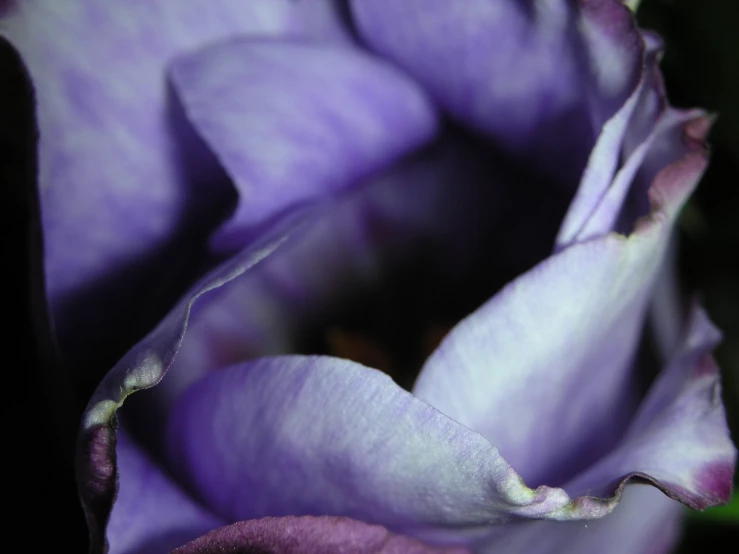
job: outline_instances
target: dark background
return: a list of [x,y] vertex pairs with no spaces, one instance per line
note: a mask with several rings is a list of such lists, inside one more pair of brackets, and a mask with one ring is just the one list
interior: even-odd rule
[[[2,44],[0,48],[0,221],[0,254],[4,279],[2,316],[7,330],[2,334],[2,458],[5,466],[2,482],[3,507],[12,514],[10,520],[4,519],[0,542],[12,541],[14,551],[86,552],[86,532],[73,478],[73,443],[82,399],[74,399],[72,390],[55,361],[53,341],[47,326],[43,301],[40,258],[41,246],[34,179],[35,169],[32,113],[21,66],[13,52]],[[680,268],[686,290],[700,290],[707,310],[726,338],[716,353],[723,372],[725,402],[735,443],[739,437],[739,2],[735,0],[644,0],[638,13],[642,26],[658,31],[667,43],[663,69],[671,102],[679,107],[701,106],[720,114],[711,136],[712,162],[703,182],[680,219]],[[688,518],[680,553],[735,551],[739,546],[739,508],[711,510]]]
[[[735,444],[739,443],[739,3],[735,0],[642,0],[637,16],[643,27],[658,31],[665,41],[666,48],[662,67],[671,104],[682,107],[699,106],[718,113],[718,119],[710,137],[711,149],[711,164],[695,195],[683,212],[679,224],[680,238],[679,261],[685,289],[700,291],[703,303],[712,319],[725,335],[715,354],[722,370],[724,399]],[[688,518],[680,553],[717,552],[735,552],[739,547],[739,507],[734,501],[733,510],[715,509]]]

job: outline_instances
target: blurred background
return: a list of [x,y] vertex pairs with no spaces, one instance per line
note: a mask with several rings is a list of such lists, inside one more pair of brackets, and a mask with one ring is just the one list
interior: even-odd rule
[[[699,291],[703,302],[713,321],[723,332],[725,338],[715,354],[722,370],[724,399],[734,442],[739,445],[739,3],[735,0],[642,0],[636,13],[641,26],[657,31],[665,40],[665,55],[661,63],[671,104],[682,107],[701,106],[719,115],[710,137],[711,164],[697,192],[681,216],[680,225],[679,261],[685,289]],[[739,547],[739,496],[735,493],[732,503],[726,507],[710,509],[702,513],[689,513],[679,554],[705,552],[735,552]]]
[[[55,551],[61,546],[69,552],[86,552],[86,530],[76,494],[70,449],[76,428],[75,408],[60,404],[70,397],[53,364],[49,337],[37,334],[45,309],[37,300],[42,283],[33,277],[38,274],[39,226],[34,212],[33,165],[27,146],[34,144],[31,135],[18,140],[16,130],[28,125],[23,119],[31,107],[17,104],[23,92],[13,88],[18,82],[16,59],[2,51],[0,58],[0,182],[3,186],[0,219],[2,229],[0,260],[15,260],[5,291],[17,291],[4,298],[3,316],[13,327],[13,333],[1,333],[5,364],[3,387],[2,456],[8,465],[0,490],[12,517],[5,523],[3,537],[22,538],[21,551]],[[642,26],[657,31],[665,40],[666,50],[662,65],[671,102],[680,107],[702,106],[720,115],[711,135],[712,155],[710,167],[698,191],[680,218],[679,261],[685,289],[698,290],[711,317],[724,334],[724,341],[715,354],[723,371],[724,397],[734,441],[739,444],[739,0],[641,0],[637,14]],[[688,514],[679,554],[706,552],[735,552],[739,546],[739,494],[729,506]],[[8,174],[8,168],[26,167],[24,171]],[[55,399],[60,405],[39,401],[44,397]]]

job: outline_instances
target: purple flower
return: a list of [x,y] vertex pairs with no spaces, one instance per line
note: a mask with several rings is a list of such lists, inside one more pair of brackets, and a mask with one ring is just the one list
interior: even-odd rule
[[[107,373],[91,398],[82,422],[78,466],[79,487],[96,552],[108,541],[111,553],[264,551],[269,552],[657,552],[669,549],[679,530],[681,505],[702,509],[728,500],[736,453],[728,435],[712,351],[720,336],[695,301],[684,307],[677,292],[669,247],[676,217],[708,164],[704,141],[712,120],[701,110],[677,110],[667,104],[658,67],[660,39],[637,28],[630,11],[619,0],[356,0],[348,2],[272,0],[25,1],[4,18],[1,29],[21,52],[36,86],[40,132],[40,175],[49,298],[69,360],[82,359],[127,316],[151,309],[163,284],[209,269],[159,324]],[[239,195],[228,220],[213,231],[234,187]],[[657,339],[652,358],[639,346],[645,328]],[[649,360],[662,368],[647,388]],[[212,258],[200,255],[207,239]]]

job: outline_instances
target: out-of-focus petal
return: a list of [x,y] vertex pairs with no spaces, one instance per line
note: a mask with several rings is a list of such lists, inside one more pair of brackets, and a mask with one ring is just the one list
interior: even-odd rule
[[244,233],[295,204],[357,184],[364,177],[377,171],[431,139],[436,131],[436,112],[418,85],[386,62],[355,49],[301,42],[245,39],[224,42],[178,59],[171,68],[174,84],[191,122],[214,151],[234,181],[240,195],[237,211],[216,239],[223,246],[224,239],[238,248],[245,243]]
[[565,181],[577,182],[591,147],[603,124],[627,98],[635,87],[642,71],[643,43],[631,13],[619,0],[564,2],[519,2],[514,0],[408,1],[354,0],[351,5],[359,32],[372,48],[396,62],[426,87],[438,102],[456,118],[490,136],[509,151],[522,156]]
[[410,538],[393,534],[381,527],[345,518],[304,516],[300,517],[266,518],[239,522],[211,532],[174,551],[173,554],[259,553],[264,554],[345,554],[462,554],[468,551],[463,548],[449,548],[429,546]]
[[577,243],[559,252],[516,280],[461,323],[447,337],[425,365],[413,392],[457,421],[481,433],[495,444],[528,483],[561,484],[602,456],[621,436],[634,410],[633,381],[630,370],[646,310],[677,213],[697,183],[707,163],[703,144],[690,140],[683,158],[659,172],[648,193],[654,209],[650,216],[639,221],[629,237],[613,234]]
[[496,536],[480,543],[474,550],[479,554],[492,554],[520,552],[528,554],[591,554],[595,552],[599,554],[669,554],[679,538],[684,507],[651,486],[635,485],[625,489],[618,505],[608,516],[598,520],[566,522],[535,521],[502,528]]
[[200,505],[167,476],[137,445],[133,443],[124,431],[119,430],[116,439],[116,453],[119,471],[119,482],[118,493],[107,528],[107,538],[111,554],[159,554],[182,545],[213,529],[223,526],[227,523]]
[[[0,31],[19,49],[35,83],[40,137],[39,168],[45,248],[46,277],[52,309],[64,353],[76,369],[81,358],[92,356],[116,323],[124,334],[132,323],[131,304],[140,312],[140,298],[151,291],[180,289],[167,298],[171,303],[200,269],[179,258],[183,244],[175,240],[187,234],[186,256],[194,256],[217,220],[230,191],[212,155],[183,120],[167,86],[166,65],[175,56],[233,34],[309,36],[330,40],[345,40],[332,1],[295,2],[291,0],[207,2],[203,0],[101,3],[89,0],[25,0],[16,4],[0,24]],[[162,296],[150,293],[152,305]]]

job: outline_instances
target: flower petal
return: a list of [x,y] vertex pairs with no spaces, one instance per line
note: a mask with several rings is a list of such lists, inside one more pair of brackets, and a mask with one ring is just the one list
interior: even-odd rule
[[[183,389],[209,371],[258,356],[300,352],[317,352],[316,348],[306,350],[305,336],[319,343],[330,327],[337,324],[347,310],[364,312],[364,322],[372,316],[390,318],[399,340],[409,344],[423,333],[430,319],[448,326],[488,297],[490,289],[505,282],[548,254],[565,202],[549,199],[537,208],[511,218],[509,206],[539,186],[492,159],[487,148],[473,141],[450,135],[345,194],[316,208],[299,233],[293,233],[285,245],[252,271],[197,302],[179,355],[175,358],[168,378],[159,386],[134,400],[136,416],[146,421],[140,430],[149,435]],[[390,300],[359,308],[360,298],[384,286],[392,287],[400,271],[405,284],[409,273],[423,280],[423,287],[413,281]],[[427,346],[403,383],[410,389],[416,371],[429,351]],[[153,436],[146,444],[154,449],[161,440]],[[511,239],[502,244],[499,237],[504,233]],[[489,253],[484,259],[479,256],[481,249]],[[544,193],[552,190],[542,182]],[[530,232],[535,220],[537,232]]]
[[[330,40],[344,40],[331,2],[320,1],[309,4],[283,0],[256,3],[233,0],[222,2],[164,0],[155,2],[98,3],[87,0],[56,2],[29,0],[19,3],[0,24],[0,31],[19,49],[35,83],[40,134],[39,169],[48,288],[51,306],[64,355],[75,370],[106,348],[103,341],[113,341],[115,349],[126,348],[157,320],[200,270],[202,244],[221,214],[224,202],[230,200],[230,190],[212,155],[183,120],[167,86],[164,69],[173,56],[235,33],[255,33],[265,35],[318,36]],[[152,312],[148,320],[137,324],[145,302]]]
[[694,305],[686,332],[670,363],[652,386],[621,445],[598,463],[564,488],[578,495],[584,493],[599,495],[607,494],[630,476],[642,477],[654,483],[671,497],[697,510],[728,502],[731,495],[732,479],[737,452],[730,438],[720,392],[720,374],[710,354],[720,340],[720,334],[700,308]]
[[462,548],[431,547],[408,537],[391,534],[384,528],[345,518],[304,516],[300,517],[266,518],[255,520],[242,521],[214,531],[174,551],[173,554],[212,554],[216,552],[257,552],[265,554],[341,554],[349,552],[356,554],[463,554],[468,551]]
[[184,544],[211,530],[227,523],[201,506],[176,484],[136,445],[130,440],[125,432],[119,430],[116,439],[116,452],[119,470],[119,490],[107,529],[107,537],[110,547],[109,554],[158,554]]
[[132,392],[156,385],[170,366],[182,342],[192,305],[198,297],[244,273],[279,246],[285,239],[284,235],[277,234],[277,238],[265,239],[207,276],[159,325],[149,336],[130,351],[104,378],[90,400],[84,414],[77,452],[77,475],[80,497],[85,510],[90,531],[91,548],[93,552],[102,552],[106,525],[113,505],[117,482],[117,465],[115,447],[115,415],[117,410]]
[[[653,131],[656,121],[664,107],[662,102],[655,102],[655,91],[662,91],[657,85],[659,76],[658,60],[661,53],[661,44],[653,40],[647,40],[644,56],[645,70],[641,76],[638,85],[618,111],[606,122],[592,150],[572,203],[562,223],[557,239],[557,247],[561,248],[577,240],[579,233],[608,190],[613,180],[621,158],[625,157],[635,168],[632,172],[639,168],[643,155],[634,152],[641,146],[642,151],[648,150],[650,146],[648,140]],[[631,178],[622,175],[621,179],[627,188],[631,183]]]
[[597,2],[582,0],[575,7],[564,1],[523,3],[512,0],[402,1],[354,0],[351,5],[360,35],[377,51],[398,63],[428,89],[436,100],[456,118],[492,137],[509,151],[524,157],[542,169],[570,182],[578,180],[594,139],[603,124],[628,97],[639,79],[643,44],[632,15],[619,0]]
[[243,363],[208,374],[179,397],[168,423],[168,458],[175,471],[207,505],[231,520],[288,515],[343,515],[413,535],[423,530],[471,528],[508,521],[517,514],[536,516],[559,510],[570,501],[563,491],[543,487],[536,491],[528,489],[488,441],[398,387],[386,374],[343,359],[324,357],[284,356]]
[[[614,230],[620,231],[619,218],[626,219],[631,224],[637,217],[649,213],[643,208],[647,201],[643,179],[637,177],[657,154],[663,159],[666,149],[671,159],[659,167],[663,167],[682,157],[692,145],[688,144],[675,147],[666,146],[674,136],[683,136],[690,142],[690,129],[694,121],[706,121],[706,115],[699,110],[683,111],[669,109],[660,117],[651,133],[633,152],[626,162],[617,172],[612,182],[575,236],[574,240],[581,241],[601,236]],[[641,201],[641,210],[636,206],[628,206],[627,201],[631,195],[635,204]],[[706,133],[701,131],[699,141],[703,139]],[[638,213],[632,213],[636,209]]]
[[426,363],[414,388],[414,393],[449,416],[491,440],[528,483],[561,484],[604,454],[620,437],[631,414],[634,399],[630,369],[648,303],[677,212],[696,185],[707,163],[705,151],[698,143],[692,143],[688,154],[659,173],[648,193],[655,209],[650,218],[639,221],[631,237],[612,234],[572,245],[521,276],[455,328]]
[[601,554],[669,554],[679,538],[684,508],[654,488],[636,484],[625,489],[618,505],[611,514],[601,519],[592,521],[557,522],[543,521],[529,522],[503,528],[494,538],[484,541],[475,549],[478,554],[497,554],[501,552],[524,552],[528,554],[590,554],[594,552]]
[[[678,160],[704,140],[712,119],[700,110],[677,110],[667,106],[658,64],[661,53],[661,42],[653,35],[647,34],[646,70],[637,88],[621,109],[607,122],[592,152],[578,189],[557,236],[556,247],[560,249],[574,242],[596,237],[613,230],[628,232],[633,220],[649,213],[647,191],[657,173],[666,166]],[[625,160],[619,168],[619,159]]]
[[172,67],[173,82],[190,120],[216,154],[233,179],[241,197],[236,212],[217,238],[218,243],[229,242],[238,248],[245,243],[244,231],[251,230],[293,205],[353,185],[431,139],[436,131],[435,110],[418,86],[393,67],[358,50],[299,42],[243,39],[221,43],[178,59]]

